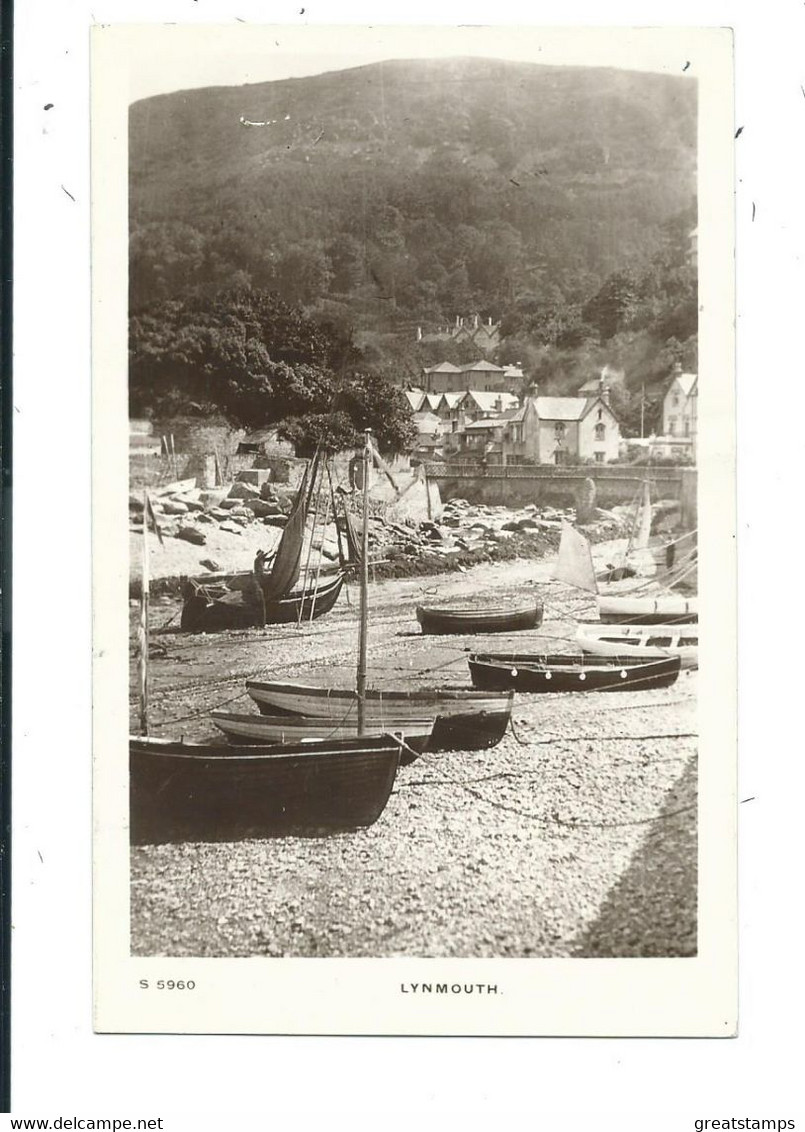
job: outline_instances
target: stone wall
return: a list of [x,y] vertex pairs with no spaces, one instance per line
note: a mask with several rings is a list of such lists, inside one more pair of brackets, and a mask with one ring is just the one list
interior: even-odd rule
[[[489,466],[484,470],[458,464],[430,464],[427,475],[438,484],[442,499],[465,498],[470,502],[517,507],[530,503],[560,507],[575,506],[578,491],[585,479],[592,479],[596,486],[596,504],[605,509],[610,506],[631,503],[644,482],[647,468],[626,465],[540,466]],[[677,499],[684,504],[686,526],[696,526],[696,468],[662,468],[649,469],[653,499]]]

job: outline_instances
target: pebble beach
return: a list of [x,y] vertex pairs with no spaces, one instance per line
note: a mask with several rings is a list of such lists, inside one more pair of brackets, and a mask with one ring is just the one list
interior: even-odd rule
[[[399,770],[389,804],[373,827],[328,837],[134,846],[131,861],[131,945],[133,955],[217,957],[678,957],[696,955],[697,673],[685,670],[669,689],[516,696],[511,727],[499,745],[487,751],[428,753]],[[471,649],[571,652],[576,619],[596,616],[588,596],[551,582],[549,561],[518,560],[474,567],[460,574],[376,581],[370,585],[369,684],[378,687],[470,687],[466,656]],[[251,676],[351,687],[355,679],[358,588],[352,585],[332,612],[313,624],[204,634],[177,632],[179,601],[166,595],[152,604],[151,714],[153,735],[201,740],[217,737],[209,710],[255,711],[242,685]],[[415,605],[436,595],[441,599],[520,600],[531,593],[545,602],[545,622],[534,632],[479,637],[423,637],[415,620]],[[611,547],[596,547],[596,559],[605,563]],[[132,680],[132,715],[136,718],[136,688]]]

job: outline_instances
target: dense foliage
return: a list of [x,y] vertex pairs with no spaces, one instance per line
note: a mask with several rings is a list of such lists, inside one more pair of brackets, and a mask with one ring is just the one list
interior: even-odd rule
[[[257,422],[271,398],[271,415],[297,432],[324,428],[336,373],[372,371],[400,386],[420,380],[422,366],[445,360],[463,363],[479,356],[471,344],[416,344],[416,327],[434,328],[464,313],[501,320],[502,345],[492,360],[520,363],[545,391],[570,392],[606,364],[626,369],[627,385],[621,404],[627,431],[637,431],[643,390],[666,376],[675,360],[696,369],[696,278],[688,259],[687,235],[695,224],[696,86],[689,77],[589,68],[551,67],[478,59],[380,63],[352,70],[244,87],[184,91],[134,103],[130,119],[130,307],[132,314],[133,404],[142,410],[187,403],[221,405],[233,418]],[[290,304],[283,316],[259,313],[269,291]],[[344,431],[357,427],[364,411],[354,400],[341,419]],[[370,377],[360,379],[366,404],[374,403]],[[294,351],[294,319],[306,345]],[[323,415],[317,427],[308,415],[312,409]]]
[[251,429],[275,425],[303,451],[320,442],[335,450],[359,444],[362,429],[371,427],[382,449],[399,451],[414,440],[408,407],[402,393],[381,377],[361,371],[361,357],[349,338],[334,328],[318,324],[270,293],[241,288],[209,298],[193,297],[152,304],[132,318],[130,330],[130,410],[133,416],[223,411],[233,422]]

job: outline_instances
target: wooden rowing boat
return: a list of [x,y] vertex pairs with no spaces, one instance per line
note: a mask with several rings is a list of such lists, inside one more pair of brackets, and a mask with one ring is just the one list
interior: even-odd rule
[[[329,717],[299,717],[284,715],[240,714],[215,711],[210,714],[213,722],[230,740],[244,744],[269,744],[295,743],[312,740],[345,740],[357,737],[357,704],[349,704],[345,715]],[[418,719],[395,719],[387,716],[382,723],[368,724],[363,733],[368,736],[392,734],[404,740],[399,763],[406,765],[427,747],[434,727],[435,716]]]
[[582,655],[558,655],[495,653],[495,654],[470,654],[469,664],[473,685],[480,689],[507,689],[531,693],[594,691],[610,691],[667,687],[677,679],[680,669],[679,656],[637,661],[628,657],[589,658]]
[[688,598],[675,594],[663,594],[655,597],[623,595],[599,596],[597,600],[600,620],[605,623],[627,623],[648,625],[698,621],[698,602],[696,597]]
[[424,634],[460,634],[503,633],[533,629],[542,624],[543,604],[538,601],[515,607],[498,606],[494,607],[435,607],[417,606],[416,615]]
[[665,656],[680,656],[682,669],[698,668],[698,625],[671,625],[650,626],[636,625],[625,625],[608,628],[596,625],[583,625],[578,628],[576,640],[583,653],[600,657],[625,657],[635,659],[659,658]]
[[252,600],[248,588],[208,585],[190,578],[186,584],[181,619],[181,629],[193,632],[209,632],[232,628],[260,627],[264,625],[289,623],[317,619],[332,610],[341,592],[346,575],[342,570],[333,576],[306,590],[296,590],[276,600],[262,603]]
[[264,747],[189,743],[143,737],[130,739],[130,806],[132,842],[147,843],[195,840],[208,842],[295,835],[317,835],[371,825],[378,819],[389,799],[399,764],[400,742],[389,736]]
[[[390,720],[394,729],[425,717],[433,717],[435,721],[427,749],[436,751],[488,749],[502,739],[509,722],[513,700],[512,693],[482,693],[467,689],[389,690],[367,689],[365,693],[365,726],[387,728]],[[246,681],[246,689],[263,714],[342,719],[356,705],[357,693],[353,690],[316,687],[292,683]]]

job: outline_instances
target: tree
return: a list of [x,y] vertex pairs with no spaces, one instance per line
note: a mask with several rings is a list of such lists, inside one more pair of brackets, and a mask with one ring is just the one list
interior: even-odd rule
[[322,441],[334,448],[358,444],[363,428],[372,428],[382,449],[397,452],[412,444],[415,436],[408,404],[401,392],[382,377],[352,369],[362,359],[350,336],[330,325],[316,323],[272,294],[245,289],[224,293],[206,305],[199,299],[159,304],[132,318],[130,330],[130,407],[132,415],[151,415],[181,411],[202,414],[215,408],[235,423],[250,428],[278,425],[291,437],[308,446]]

